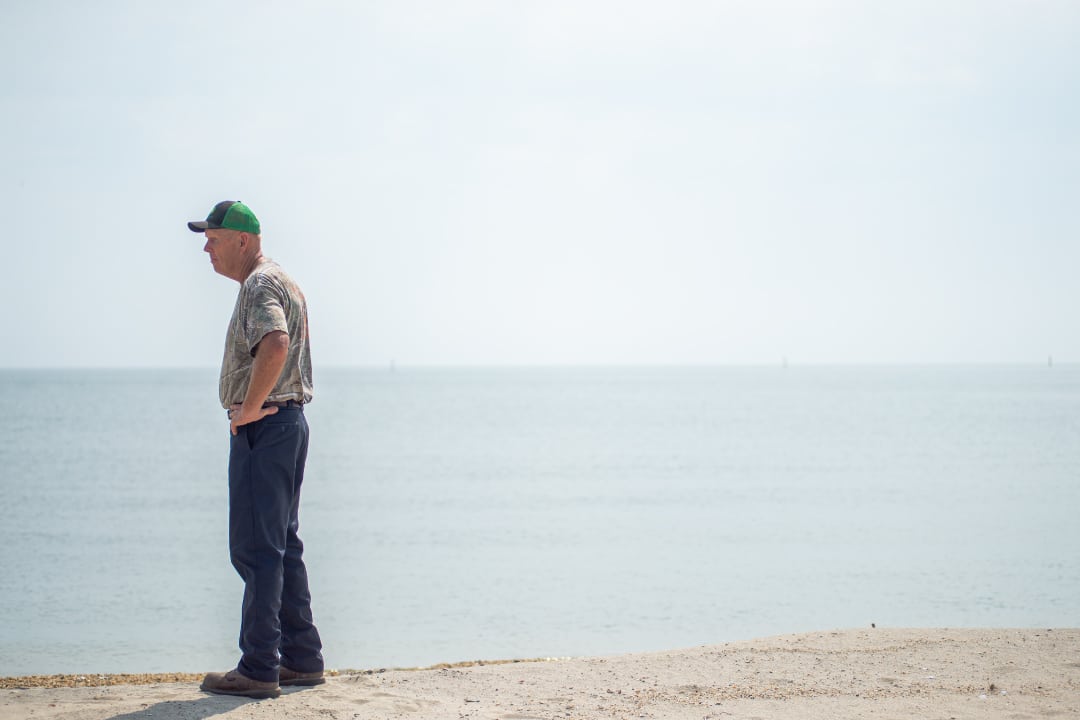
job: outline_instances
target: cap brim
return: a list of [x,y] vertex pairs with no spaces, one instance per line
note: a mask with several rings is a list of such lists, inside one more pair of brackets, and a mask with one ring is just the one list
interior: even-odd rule
[[196,222],[188,222],[188,226],[190,230],[194,232],[201,233],[205,232],[210,226],[207,221],[198,221]]

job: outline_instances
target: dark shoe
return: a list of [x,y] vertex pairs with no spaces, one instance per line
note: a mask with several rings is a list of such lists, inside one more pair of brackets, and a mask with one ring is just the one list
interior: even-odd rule
[[324,671],[320,671],[308,673],[304,673],[292,670],[282,665],[279,669],[279,684],[283,686],[314,686],[325,682]]
[[279,696],[281,692],[277,682],[262,682],[244,676],[237,670],[233,670],[226,673],[207,673],[200,687],[201,690],[212,693],[226,695],[244,696],[256,699],[275,698]]

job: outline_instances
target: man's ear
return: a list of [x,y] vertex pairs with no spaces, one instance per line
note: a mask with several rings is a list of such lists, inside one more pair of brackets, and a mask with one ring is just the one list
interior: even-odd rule
[[239,246],[240,250],[245,250],[250,238],[247,232],[239,232]]

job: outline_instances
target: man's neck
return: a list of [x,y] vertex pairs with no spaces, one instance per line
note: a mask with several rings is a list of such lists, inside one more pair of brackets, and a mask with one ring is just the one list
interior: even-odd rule
[[243,268],[241,277],[237,278],[237,281],[242,284],[252,273],[258,265],[262,263],[265,259],[265,258],[260,251],[252,255],[252,256]]

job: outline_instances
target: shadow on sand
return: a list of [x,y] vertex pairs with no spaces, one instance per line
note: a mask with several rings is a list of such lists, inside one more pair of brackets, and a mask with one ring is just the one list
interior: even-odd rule
[[[274,703],[276,699],[266,699],[258,700],[237,696],[207,694],[199,699],[166,701],[147,706],[139,710],[113,716],[107,720],[202,720],[227,713],[246,704],[255,703]],[[282,688],[282,697],[309,689],[305,687]]]

